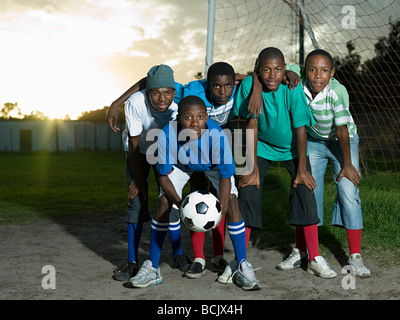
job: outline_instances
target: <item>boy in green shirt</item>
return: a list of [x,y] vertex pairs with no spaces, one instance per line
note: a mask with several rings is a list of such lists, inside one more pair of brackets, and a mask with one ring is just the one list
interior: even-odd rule
[[[318,217],[316,203],[313,191],[316,186],[315,181],[311,174],[310,164],[307,154],[307,137],[306,126],[314,125],[314,121],[301,86],[291,90],[285,85],[281,84],[285,69],[285,61],[282,52],[276,48],[270,47],[261,51],[258,58],[258,77],[262,85],[262,97],[263,103],[262,112],[258,117],[258,121],[254,118],[250,118],[248,108],[253,82],[251,77],[246,78],[242,82],[237,95],[234,108],[234,115],[247,118],[247,129],[252,129],[254,133],[254,146],[251,142],[252,138],[247,140],[247,151],[248,161],[254,161],[254,169],[250,174],[241,176],[239,180],[239,206],[242,213],[247,227],[258,229],[262,228],[262,215],[261,204],[263,179],[272,161],[281,161],[285,163],[292,180],[290,195],[291,210],[289,224],[296,226],[296,238],[303,238],[307,246],[309,258],[308,272],[324,278],[331,278],[337,275],[330,267],[323,257],[319,256],[318,249],[318,230],[317,225],[320,221]],[[301,260],[302,264],[306,258]]]

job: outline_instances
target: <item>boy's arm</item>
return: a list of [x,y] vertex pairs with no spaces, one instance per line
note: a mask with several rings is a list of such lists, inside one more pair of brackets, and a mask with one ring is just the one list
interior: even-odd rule
[[[248,111],[250,118],[258,118],[262,113],[263,102],[262,95],[262,85],[259,79],[256,70],[255,66],[255,70],[252,75],[253,81],[252,91],[248,105]],[[294,72],[290,70],[285,70],[285,76],[283,80],[289,86],[290,90],[295,89],[300,82],[300,77]],[[257,66],[257,61],[256,64]]]
[[248,111],[250,118],[257,118],[262,112],[263,103],[262,94],[262,85],[258,77],[258,73],[259,61],[257,57],[252,75],[252,93],[251,93],[248,105]]
[[350,142],[348,130],[346,125],[336,126],[336,134],[338,138],[339,144],[342,151],[343,159],[343,163],[342,168],[338,176],[337,181],[339,182],[341,178],[345,177],[349,180],[358,188],[358,186],[360,181],[360,177],[357,171],[353,165],[352,166],[350,147]]
[[129,138],[129,161],[128,165],[130,165],[133,178],[132,182],[128,186],[127,196],[129,200],[133,200],[139,193],[143,195],[145,201],[147,201],[146,180],[144,173],[144,168],[142,168],[140,153],[139,148],[140,135],[132,137]]
[[147,77],[143,78],[137,82],[124,93],[116,100],[112,103],[108,111],[106,116],[106,120],[109,126],[112,131],[116,132],[120,130],[121,129],[117,127],[118,119],[118,108],[133,94],[146,88],[146,84],[147,78]]
[[168,175],[163,175],[159,174],[159,180],[160,186],[163,190],[167,198],[173,202],[179,209],[182,202],[182,200],[177,193]]
[[307,134],[305,126],[301,126],[303,127],[296,128],[297,141],[298,153],[298,167],[296,177],[293,183],[293,188],[297,188],[298,183],[304,185],[311,191],[315,190],[316,185],[315,181],[312,175],[307,169],[306,165],[307,155]]
[[[239,188],[252,185],[256,185],[257,189],[260,189],[260,184],[259,171],[257,163],[257,146],[258,138],[257,119],[249,119],[248,122],[246,133],[246,163],[252,164],[253,170],[249,173],[245,175],[240,176],[238,183]],[[251,138],[250,135],[254,135]]]

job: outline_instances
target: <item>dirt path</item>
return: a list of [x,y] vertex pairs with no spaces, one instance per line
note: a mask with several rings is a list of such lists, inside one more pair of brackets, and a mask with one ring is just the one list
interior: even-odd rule
[[[372,277],[365,279],[356,279],[355,289],[344,289],[342,283],[351,284],[343,279],[347,276],[341,273],[342,267],[334,260],[329,262],[338,275],[335,279],[326,280],[307,274],[302,268],[287,272],[279,271],[275,267],[283,258],[282,252],[268,251],[250,248],[248,252],[248,259],[255,267],[263,267],[256,274],[262,285],[262,291],[246,292],[233,285],[222,285],[215,281],[217,276],[209,269],[201,279],[193,280],[183,278],[181,271],[171,268],[170,244],[168,238],[165,243],[160,265],[163,278],[163,284],[143,289],[127,289],[121,283],[111,279],[112,271],[127,257],[126,230],[122,219],[111,216],[104,216],[101,220],[80,218],[56,222],[48,220],[25,226],[0,226],[0,300],[67,300],[86,299],[94,300],[103,299],[122,300],[167,300],[171,301],[190,300],[283,300],[337,299],[344,300],[375,299],[400,299],[400,267],[375,267],[372,261],[365,261],[372,272]],[[42,268],[48,265],[54,267],[56,289],[43,289],[42,280],[52,274],[47,271],[42,274]],[[149,223],[144,229],[140,253],[141,260],[148,258],[149,238]],[[192,255],[188,229],[182,227],[183,246],[187,254]],[[206,257],[211,259],[211,239],[208,233],[206,239]],[[228,261],[234,256],[230,240],[228,237],[226,256]],[[53,283],[44,281],[45,287]]]

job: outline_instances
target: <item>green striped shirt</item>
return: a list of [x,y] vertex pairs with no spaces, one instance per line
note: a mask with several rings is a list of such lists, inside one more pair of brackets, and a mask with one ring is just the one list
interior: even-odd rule
[[301,66],[294,64],[288,64],[287,69],[295,72],[302,77],[302,84],[307,100],[309,106],[314,118],[316,124],[306,128],[308,133],[316,139],[327,140],[333,140],[337,139],[336,132],[336,127],[339,126],[346,125],[350,136],[352,136],[357,133],[357,129],[349,109],[349,96],[347,90],[340,82],[333,78],[331,79],[329,84],[319,93],[313,98],[311,91],[308,86],[305,77],[301,75]]

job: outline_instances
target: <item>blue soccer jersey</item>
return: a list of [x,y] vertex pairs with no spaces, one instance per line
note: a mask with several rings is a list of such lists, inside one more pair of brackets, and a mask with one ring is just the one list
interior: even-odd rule
[[159,173],[163,175],[167,175],[173,170],[173,166],[183,166],[194,172],[201,172],[208,171],[216,167],[220,173],[221,178],[231,178],[234,174],[236,169],[228,139],[223,130],[217,125],[215,121],[208,119],[205,127],[202,131],[201,137],[197,139],[189,138],[186,130],[183,130],[177,121],[172,121],[164,127],[158,136],[158,160],[156,166]]

